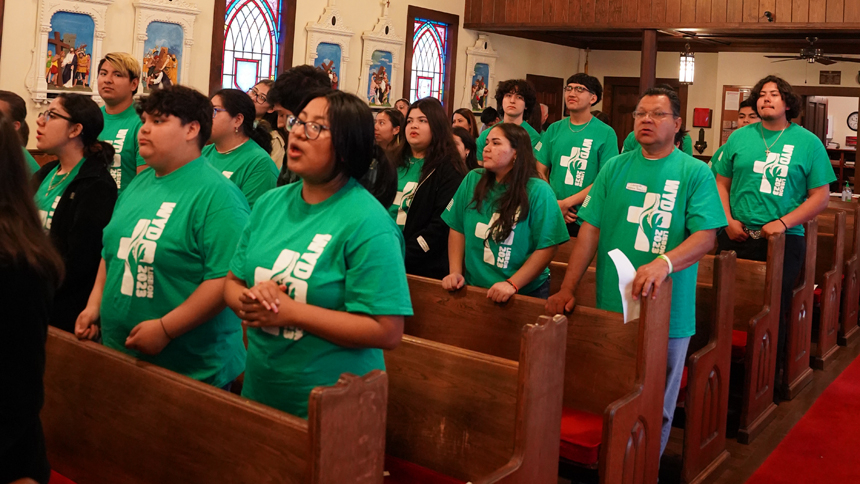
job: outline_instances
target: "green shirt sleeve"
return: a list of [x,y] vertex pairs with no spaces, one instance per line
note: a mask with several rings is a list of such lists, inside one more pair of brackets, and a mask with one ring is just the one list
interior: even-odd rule
[[632,151],[638,146],[638,142],[636,141],[634,132],[632,130],[627,136],[624,141],[622,149],[622,154],[627,152]]
[[203,280],[209,280],[224,277],[228,271],[239,240],[248,221],[249,211],[245,202],[240,196],[238,190],[230,184],[230,189],[237,193],[226,193],[220,192],[213,196],[213,201],[206,213],[202,224],[196,234],[198,243],[204,262],[204,269]]
[[489,132],[492,128],[491,127],[484,130],[479,136],[476,142],[477,147],[477,151],[476,155],[478,161],[483,161],[483,151],[486,144],[487,137]]
[[806,189],[808,190],[830,184],[836,180],[835,172],[830,162],[830,159],[823,144],[817,139],[813,139],[809,149],[809,158],[811,162],[810,170],[806,180]]
[[238,278],[244,281],[248,280],[244,271],[246,263],[246,253],[251,231],[252,231],[252,222],[250,217],[244,228],[238,241],[232,258],[230,262],[229,270]]
[[[241,186],[241,191],[245,196],[250,208],[253,208],[254,204],[258,198],[269,190],[276,188],[277,184],[278,171],[276,166],[269,156],[265,156],[245,164],[247,172],[243,175],[244,180]],[[238,174],[233,174],[234,177]]]
[[607,165],[608,169],[604,169],[599,172],[590,190],[577,214],[579,220],[586,222],[595,227],[600,228],[603,206],[606,199],[606,194],[608,183],[607,179],[611,171],[611,165]]
[[693,145],[691,137],[689,133],[685,133],[682,143],[682,151],[688,155],[693,156]]
[[717,153],[712,158],[712,172],[716,175],[718,174],[724,177],[732,179],[733,175],[732,164],[733,166],[734,145],[730,136],[726,143],[719,148]]
[[708,168],[703,163],[694,173],[690,180],[690,188],[688,196],[687,210],[685,216],[685,226],[690,234],[703,230],[715,229],[727,226],[727,220],[721,202],[714,177]]
[[484,170],[472,171],[463,179],[454,196],[443,212],[441,216],[444,222],[452,229],[462,234],[465,233],[464,224],[464,213],[472,197],[474,184],[470,183],[470,179],[475,176],[481,176]]
[[139,152],[139,147],[138,134],[142,124],[139,124],[135,129],[133,135],[133,153],[135,157],[137,167],[146,165],[145,161],[142,157]]
[[541,137],[541,139],[534,148],[534,154],[537,161],[546,167],[551,168],[552,162],[552,144],[551,139],[554,132],[553,124]]
[[598,163],[598,172],[611,159],[619,155],[617,141],[617,137],[613,129],[607,129],[607,135],[599,152]]
[[570,237],[555,195],[551,187],[544,180],[536,179],[532,182],[534,187],[530,196],[529,231],[532,241],[531,245],[537,250],[557,245],[569,241]]
[[[374,315],[396,315],[411,316],[413,313],[405,269],[405,246],[402,236],[392,223],[392,229],[360,241],[353,247],[346,247],[345,306],[347,312]],[[391,250],[396,246],[400,250]]]

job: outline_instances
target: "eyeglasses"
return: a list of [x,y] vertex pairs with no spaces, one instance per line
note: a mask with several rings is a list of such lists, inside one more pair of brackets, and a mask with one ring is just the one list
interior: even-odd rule
[[261,93],[254,87],[250,89],[247,93],[252,96],[257,104],[266,104],[268,99],[267,94]]
[[585,87],[581,86],[571,86],[569,85],[564,87],[563,92],[568,93],[574,91],[578,94],[582,94],[586,92],[592,93],[591,92],[591,91]]
[[51,119],[56,118],[63,119],[70,122],[73,122],[71,118],[52,110],[48,110],[39,114],[38,117],[40,119],[44,118],[46,123],[51,121]]
[[670,116],[674,118],[674,114],[660,111],[654,111],[650,112],[644,111],[635,111],[631,114],[635,120],[643,119],[647,116],[654,121],[659,122]]
[[224,108],[219,108],[215,107],[214,109],[213,107],[213,119],[216,117],[219,112],[226,112],[228,111]]
[[296,126],[304,126],[305,136],[310,140],[316,140],[320,135],[323,130],[330,130],[329,127],[316,123],[302,121],[295,116],[289,116],[287,119],[287,130],[291,132]]

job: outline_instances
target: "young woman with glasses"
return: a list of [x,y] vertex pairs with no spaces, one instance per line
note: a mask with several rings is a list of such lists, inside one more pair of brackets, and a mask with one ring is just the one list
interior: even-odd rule
[[274,81],[270,79],[263,79],[248,91],[247,94],[254,104],[256,114],[254,124],[255,129],[258,125],[262,125],[270,131],[271,141],[271,145],[270,156],[278,169],[281,168],[285,154],[286,136],[282,131],[278,129],[278,115],[274,112],[274,107],[269,98],[269,92],[274,85]]

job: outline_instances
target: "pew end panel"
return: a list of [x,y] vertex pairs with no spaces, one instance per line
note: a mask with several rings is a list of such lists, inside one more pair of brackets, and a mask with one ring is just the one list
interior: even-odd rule
[[792,299],[789,313],[786,318],[786,340],[783,366],[784,370],[779,390],[783,399],[791,400],[799,394],[812,380],[813,373],[810,363],[812,327],[814,300],[814,281],[817,251],[818,231],[817,219],[813,219],[804,224],[806,244],[806,252],[797,283],[792,292]]
[[[309,421],[281,412],[90,342],[78,342],[73,335],[49,327],[45,381],[45,402],[42,417],[51,462],[59,472],[77,482],[134,484],[176,482],[207,484],[213,482],[299,483],[382,483],[381,473],[371,478],[356,478],[371,473],[359,460],[341,462],[337,471],[326,475],[333,480],[315,480],[310,477],[311,460],[316,457],[310,449]],[[372,374],[323,390],[323,394],[352,391],[359,386],[371,393],[384,385],[384,378]],[[361,455],[364,450],[359,443],[334,440],[342,457]],[[365,413],[354,399],[351,405],[341,404],[339,420]],[[329,398],[310,402],[309,410],[327,419],[333,411],[318,407],[328,405]]]
[[831,233],[819,230],[817,240],[818,245],[815,280],[818,287],[815,291],[818,309],[817,328],[813,323],[813,340],[810,363],[813,368],[823,370],[831,363],[838,349],[837,340],[843,282],[843,274],[845,243],[845,212],[840,210],[833,214],[823,213],[819,216],[820,226],[827,226]]
[[860,311],[860,222],[860,204],[853,202],[844,202],[831,200],[823,213],[832,214],[840,210],[846,211],[845,246],[843,273],[844,277],[843,281],[839,328],[837,335],[837,343],[842,346],[848,346],[855,338],[860,337],[860,328],[858,328],[858,311]]
[[731,356],[731,340],[735,294],[734,283],[736,272],[736,253],[729,251],[716,256],[704,256],[711,261],[712,285],[699,284],[697,292],[697,307],[702,308],[702,318],[697,317],[697,333],[707,338],[687,359],[688,377],[684,406],[686,415],[683,449],[682,482],[689,484],[703,481],[727,459],[729,455],[726,449],[726,434]]

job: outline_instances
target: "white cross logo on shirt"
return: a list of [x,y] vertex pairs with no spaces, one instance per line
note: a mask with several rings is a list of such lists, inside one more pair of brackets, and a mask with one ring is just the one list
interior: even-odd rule
[[[292,273],[301,255],[297,252],[287,249],[282,250],[271,269],[260,267],[255,268],[254,279],[256,285],[267,280],[271,280],[278,284],[285,284],[288,288],[287,290],[294,300],[302,303],[306,303],[308,285],[306,281],[292,277]],[[263,331],[273,335],[278,335],[281,329],[284,329],[283,335],[285,339],[289,339],[297,341],[303,337],[303,330],[292,327],[262,327]]]
[[117,254],[117,259],[125,261],[121,290],[122,295],[132,296],[134,294],[135,276],[132,272],[129,262],[129,256],[139,263],[152,264],[157,246],[156,242],[151,240],[147,240],[143,237],[152,220],[144,219],[140,219],[133,230],[131,237],[121,237]]
[[645,252],[650,252],[651,248],[651,242],[646,234],[643,226],[646,222],[652,225],[652,218],[657,216],[657,226],[660,228],[666,228],[670,227],[672,218],[672,213],[658,210],[661,198],[660,194],[648,192],[646,195],[643,207],[630,206],[628,209],[627,221],[638,225],[637,233],[634,245],[634,250]]
[[[574,185],[574,178],[571,172],[571,165],[573,165],[574,172],[577,168],[584,171],[586,168],[587,160],[583,162],[580,159],[580,148],[576,147],[572,147],[570,156],[562,156],[560,159],[560,166],[567,168],[567,171],[565,175],[565,185]],[[577,166],[582,162],[582,166]]]
[[[480,222],[476,224],[475,235],[478,238],[484,240],[484,246],[483,261],[488,264],[492,265],[496,265],[496,259],[489,245],[489,234],[490,228],[499,218],[499,213],[494,213],[491,218],[488,224],[480,223]],[[514,224],[511,232],[509,235],[500,245],[505,245],[509,246],[513,244],[515,233],[516,224]]]
[[760,192],[770,194],[774,192],[773,187],[767,177],[767,171],[776,171],[775,176],[778,177],[786,177],[788,173],[788,167],[784,165],[780,165],[780,153],[769,153],[767,156],[767,161],[755,161],[753,169],[754,173],[762,174],[760,189]]
[[406,209],[408,209],[411,204],[412,198],[414,195],[414,190],[417,189],[418,183],[414,182],[408,182],[404,187],[403,191],[396,192],[394,203],[398,208],[396,223],[399,225],[405,225],[407,217]]

